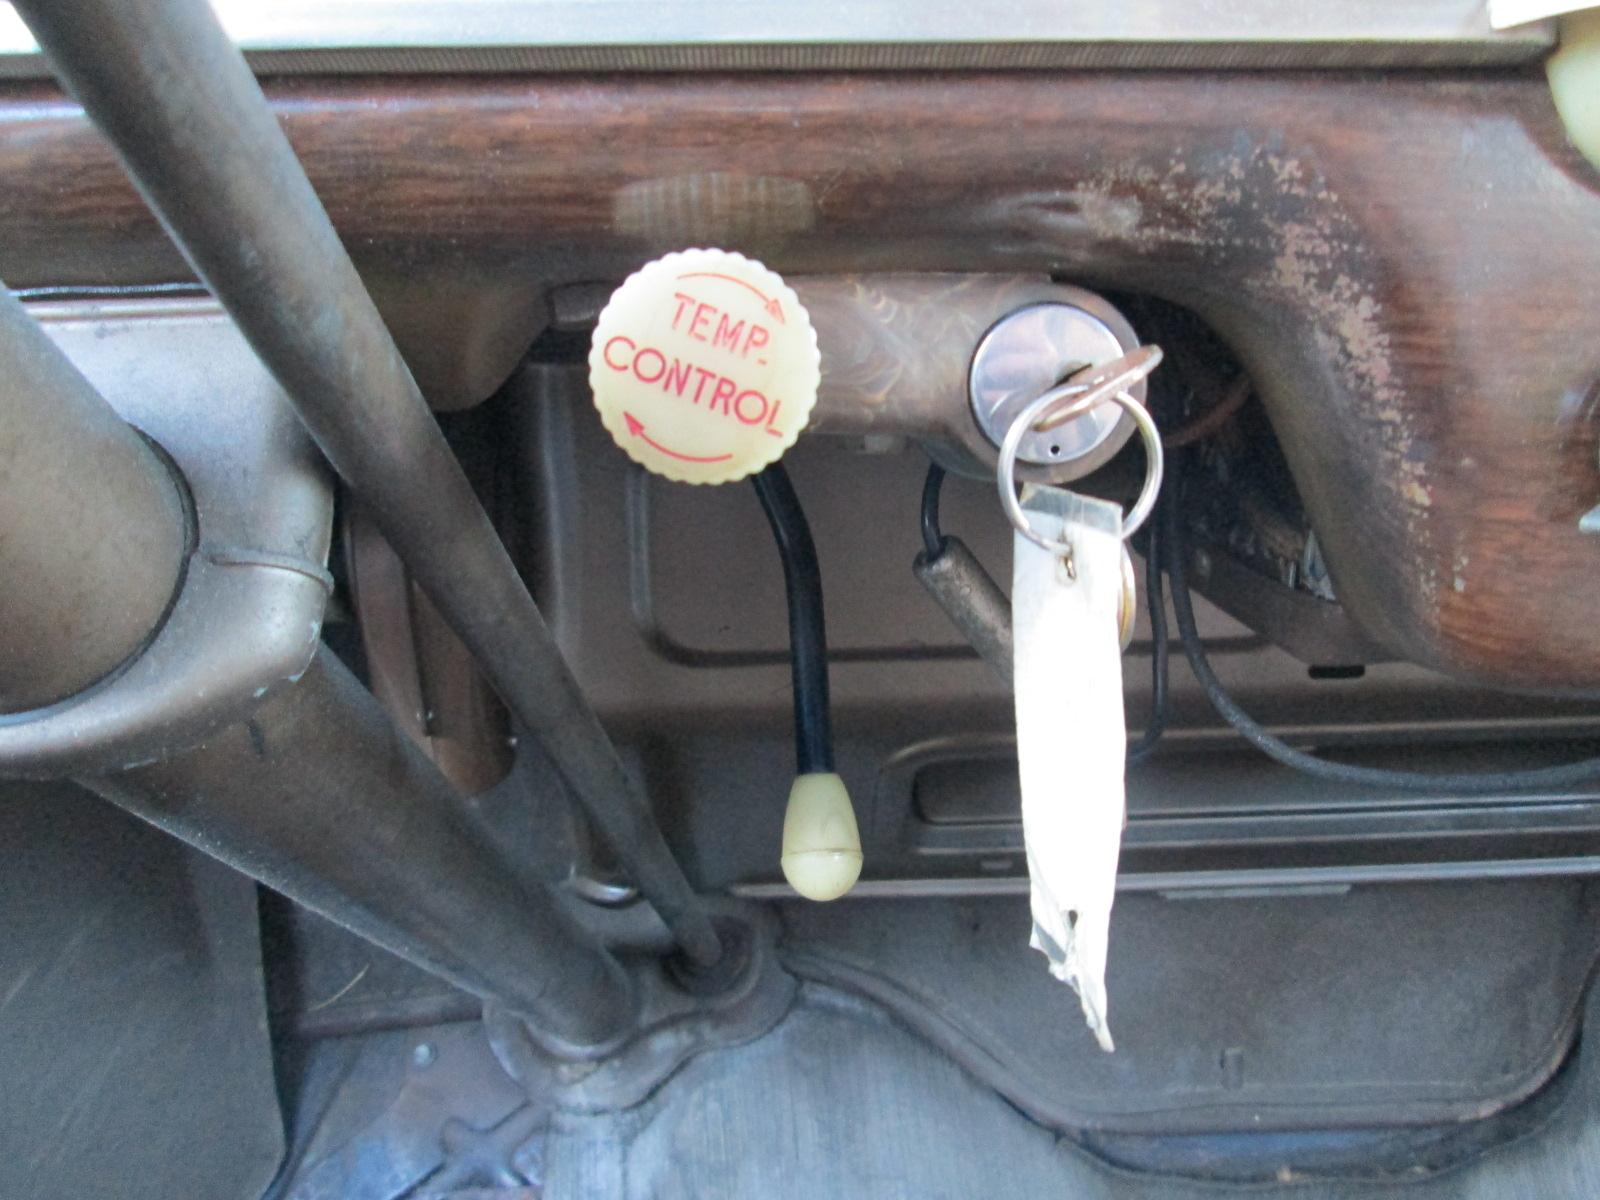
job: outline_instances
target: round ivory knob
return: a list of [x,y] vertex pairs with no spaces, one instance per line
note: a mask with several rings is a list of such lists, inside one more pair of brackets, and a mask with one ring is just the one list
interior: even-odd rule
[[820,356],[815,332],[796,294],[774,271],[737,253],[711,249],[693,249],[669,254],[642,267],[615,292],[599,317],[589,355],[590,387],[603,424],[623,451],[650,471],[680,483],[715,484],[742,479],[776,461],[793,444],[808,421],[820,383]]

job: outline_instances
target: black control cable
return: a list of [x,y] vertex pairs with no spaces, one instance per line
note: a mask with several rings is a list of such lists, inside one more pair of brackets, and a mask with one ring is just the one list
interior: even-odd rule
[[1520,790],[1568,787],[1600,777],[1600,757],[1552,767],[1500,772],[1432,773],[1375,768],[1335,762],[1296,749],[1275,736],[1246,714],[1227,692],[1207,658],[1195,622],[1187,573],[1187,549],[1179,516],[1181,476],[1174,463],[1169,466],[1169,481],[1159,505],[1159,517],[1178,633],[1193,673],[1216,712],[1254,747],[1281,764],[1325,780],[1385,789],[1424,792],[1446,791],[1461,795],[1481,795]]
[[833,773],[834,758],[822,586],[818,561],[808,521],[783,465],[775,463],[751,478],[774,536],[784,570],[790,636],[797,775]]
[[1162,541],[1158,525],[1152,524],[1147,528],[1145,549],[1146,569],[1145,589],[1147,613],[1151,631],[1152,702],[1150,715],[1141,737],[1129,746],[1127,757],[1130,764],[1142,761],[1152,753],[1165,732],[1169,713],[1169,635],[1160,558]]
[[[1152,704],[1150,717],[1140,738],[1128,747],[1128,762],[1139,762],[1149,756],[1160,740],[1168,723],[1169,703],[1169,631],[1167,625],[1161,573],[1158,566],[1160,559],[1158,530],[1152,526],[1147,534],[1146,557],[1147,564],[1146,597],[1152,644]],[[925,557],[930,563],[945,552],[946,539],[940,525],[940,501],[945,471],[938,463],[931,463],[923,486],[919,522]]]

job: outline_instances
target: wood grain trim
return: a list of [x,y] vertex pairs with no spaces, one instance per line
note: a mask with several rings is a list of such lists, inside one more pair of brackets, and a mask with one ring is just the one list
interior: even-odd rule
[[[459,78],[282,81],[268,89],[326,205],[411,355],[432,346],[431,390],[448,402],[493,385],[541,322],[544,289],[554,283],[617,278],[654,253],[707,241],[743,250],[786,272],[974,270],[1056,274],[1076,282],[1148,291],[1194,308],[1230,340],[1261,384],[1348,608],[1378,639],[1413,658],[1485,683],[1532,688],[1600,690],[1600,544],[1577,533],[1577,515],[1600,499],[1594,416],[1600,367],[1600,199],[1595,173],[1565,143],[1541,79],[1529,76],[1139,75],[994,75]],[[0,272],[11,284],[166,280],[185,270],[91,129],[47,87],[0,88]],[[464,297],[490,297],[470,322]],[[439,347],[468,347],[470,368]]]

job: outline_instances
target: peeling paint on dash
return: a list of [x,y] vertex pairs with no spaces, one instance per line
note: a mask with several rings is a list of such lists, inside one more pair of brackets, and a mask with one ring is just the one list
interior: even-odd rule
[[[1188,199],[1179,207],[1194,223],[1213,226],[1216,249],[1228,240],[1228,253],[1254,251],[1262,266],[1245,285],[1309,317],[1315,352],[1337,376],[1366,433],[1363,453],[1376,453],[1400,503],[1392,507],[1417,553],[1418,583],[1426,599],[1432,601],[1439,585],[1427,546],[1431,526],[1425,517],[1432,504],[1427,467],[1403,388],[1395,370],[1390,336],[1383,323],[1384,308],[1375,291],[1376,267],[1372,251],[1317,166],[1314,152],[1292,153],[1277,139],[1259,145],[1237,141],[1224,155],[1191,157],[1205,178],[1181,180]],[[1161,229],[1158,235],[1171,237],[1172,229]]]
[[1338,196],[1299,158],[1259,150],[1252,155],[1273,181],[1277,204],[1289,197],[1292,215],[1262,210],[1259,218],[1271,259],[1259,286],[1312,317],[1317,354],[1338,374],[1368,433],[1364,451],[1378,455],[1401,503],[1395,509],[1418,553],[1416,560],[1417,582],[1426,602],[1435,602],[1439,583],[1427,546],[1430,530],[1424,514],[1432,505],[1427,466],[1418,448],[1409,405],[1393,367],[1391,340],[1382,323],[1383,309],[1363,268],[1371,263],[1371,251],[1340,206]]
[[1132,236],[1139,228],[1143,214],[1142,205],[1136,197],[1115,195],[1102,181],[1062,192],[1062,197],[1070,207],[1075,209],[1085,228],[1096,237],[1106,240],[1121,240]]
[[1438,590],[1427,546],[1432,498],[1425,455],[1397,371],[1377,287],[1379,263],[1319,165],[1315,147],[1295,151],[1282,133],[1255,140],[1242,133],[1221,144],[1191,146],[1169,152],[1164,160],[1104,163],[1062,182],[1060,189],[1010,197],[988,218],[1014,233],[1008,249],[1070,265],[1086,241],[1123,247],[1149,262],[1188,260],[1183,269],[1232,273],[1244,261],[1255,268],[1239,281],[1252,300],[1302,314],[1309,325],[1307,346],[1336,377],[1362,432],[1361,453],[1376,457],[1397,502],[1388,505],[1417,553],[1419,583],[1426,598]]

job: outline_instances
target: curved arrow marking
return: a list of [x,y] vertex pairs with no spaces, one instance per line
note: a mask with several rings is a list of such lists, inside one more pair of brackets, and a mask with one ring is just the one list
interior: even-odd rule
[[731,452],[713,456],[693,456],[672,449],[658,442],[646,434],[644,425],[630,412],[624,411],[623,415],[630,435],[640,439],[657,451],[667,456],[680,461],[707,464],[725,461],[734,457]]
[[781,323],[787,323],[779,300],[775,297],[769,297],[754,285],[743,279],[727,274],[715,272],[690,272],[678,275],[679,280],[698,278],[712,278],[735,284],[751,291],[762,301],[765,310]]

